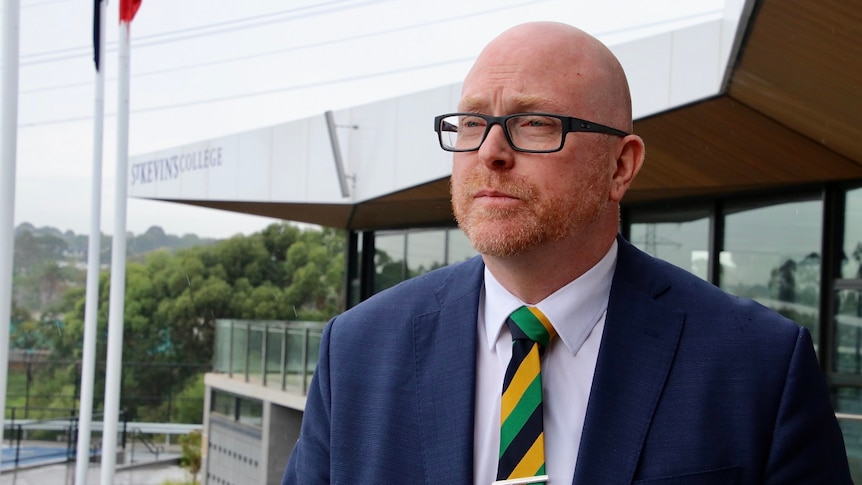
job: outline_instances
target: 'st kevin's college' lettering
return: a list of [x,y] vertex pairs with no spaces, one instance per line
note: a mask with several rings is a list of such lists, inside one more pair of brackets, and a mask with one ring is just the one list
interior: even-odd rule
[[184,172],[208,169],[222,165],[222,146],[211,148],[133,164],[131,168],[131,185],[146,184],[161,181],[176,179]]

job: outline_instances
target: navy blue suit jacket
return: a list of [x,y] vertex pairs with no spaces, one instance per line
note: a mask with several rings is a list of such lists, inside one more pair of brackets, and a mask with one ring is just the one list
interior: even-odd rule
[[[647,255],[620,239],[619,254],[574,477],[574,485],[637,484],[851,484],[844,446],[808,331],[754,302],[730,296],[691,274]],[[484,267],[479,257],[417,277],[379,294],[330,321],[323,334],[318,365],[308,395],[300,438],[289,460],[282,484],[468,484],[472,482],[477,309]]]

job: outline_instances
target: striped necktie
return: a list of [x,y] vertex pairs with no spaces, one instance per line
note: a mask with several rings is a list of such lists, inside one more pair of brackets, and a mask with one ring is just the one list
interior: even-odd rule
[[513,337],[512,357],[505,374],[501,402],[501,423],[500,456],[497,476],[497,480],[530,477],[545,474],[545,465],[541,371],[540,366],[541,357],[556,333],[548,319],[538,308],[523,306],[510,315],[506,322]]

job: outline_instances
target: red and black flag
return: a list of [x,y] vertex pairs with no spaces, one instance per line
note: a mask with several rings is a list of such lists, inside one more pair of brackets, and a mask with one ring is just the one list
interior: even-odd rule
[[121,22],[130,23],[133,19],[140,6],[142,0],[120,0],[120,13],[119,17]]

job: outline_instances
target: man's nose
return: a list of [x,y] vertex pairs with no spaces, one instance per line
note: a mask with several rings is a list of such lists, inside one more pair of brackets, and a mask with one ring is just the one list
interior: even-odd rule
[[485,164],[487,168],[496,170],[511,168],[514,162],[514,152],[507,139],[502,125],[492,125],[487,135],[478,151],[480,161]]

